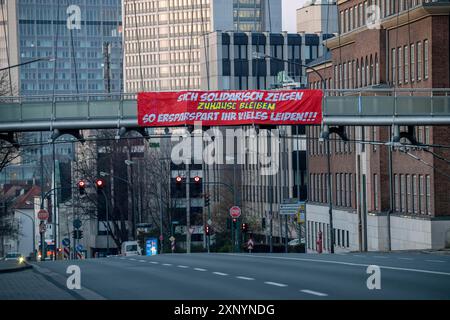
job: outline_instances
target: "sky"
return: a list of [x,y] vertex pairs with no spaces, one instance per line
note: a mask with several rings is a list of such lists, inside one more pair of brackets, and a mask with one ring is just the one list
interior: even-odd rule
[[283,31],[287,31],[289,32],[296,33],[296,9],[300,8],[302,5],[306,0],[282,0],[283,12],[282,11],[283,21]]

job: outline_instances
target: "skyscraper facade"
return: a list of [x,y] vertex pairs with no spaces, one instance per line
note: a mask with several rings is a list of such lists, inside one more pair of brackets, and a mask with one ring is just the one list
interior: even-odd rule
[[124,38],[125,62],[124,68],[125,88],[126,92],[179,90],[188,89],[199,89],[201,84],[200,75],[200,41],[206,37],[209,32],[220,30],[225,31],[266,31],[281,32],[281,0],[236,0],[232,1],[226,0],[125,0],[123,4],[124,20]]

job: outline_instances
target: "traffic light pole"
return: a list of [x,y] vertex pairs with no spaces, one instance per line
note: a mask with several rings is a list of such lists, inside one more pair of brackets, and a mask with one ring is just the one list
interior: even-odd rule
[[186,210],[186,228],[187,226],[186,235],[186,253],[189,254],[191,253],[191,236],[190,229],[191,225],[190,216],[191,203],[190,198],[190,165],[189,163],[190,159],[186,161],[186,176],[187,174],[186,181],[186,197],[187,201]]

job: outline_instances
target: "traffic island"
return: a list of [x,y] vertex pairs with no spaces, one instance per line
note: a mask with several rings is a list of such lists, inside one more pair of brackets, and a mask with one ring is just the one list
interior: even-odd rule
[[32,266],[26,263],[23,263],[19,264],[18,262],[14,261],[0,261],[0,273],[6,273],[17,272],[33,268]]

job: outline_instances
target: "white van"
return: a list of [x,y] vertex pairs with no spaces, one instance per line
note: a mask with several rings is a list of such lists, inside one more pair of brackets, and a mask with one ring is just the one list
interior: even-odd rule
[[132,256],[141,255],[141,250],[137,241],[125,241],[127,242],[123,242],[121,248],[121,255],[124,256]]

